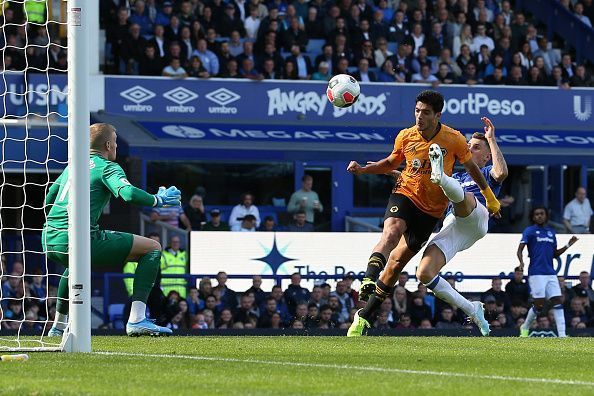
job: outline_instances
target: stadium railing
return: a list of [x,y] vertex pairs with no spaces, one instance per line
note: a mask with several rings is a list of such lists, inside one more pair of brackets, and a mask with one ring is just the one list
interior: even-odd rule
[[185,230],[171,225],[162,221],[152,221],[150,216],[140,212],[140,235],[146,236],[149,232],[156,232],[160,235],[163,248],[169,244],[169,238],[176,235],[181,238],[181,247],[186,250],[189,245],[189,232]]

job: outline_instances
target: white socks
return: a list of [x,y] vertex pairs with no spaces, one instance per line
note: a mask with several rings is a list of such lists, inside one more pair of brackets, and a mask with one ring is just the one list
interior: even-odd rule
[[145,319],[146,315],[146,305],[144,302],[138,301],[133,301],[131,305],[131,309],[130,314],[128,321],[128,322],[133,323],[137,323]]
[[537,314],[534,308],[534,306],[532,306],[528,312],[528,314],[525,321],[522,325],[521,328],[525,329],[529,329],[534,321],[536,320]]
[[57,312],[56,311],[54,323],[53,327],[54,327],[60,330],[64,330],[67,326],[68,319],[68,315]]
[[566,332],[565,319],[563,307],[561,304],[558,304],[553,307],[556,326],[559,338],[560,337],[566,337]]
[[468,316],[474,314],[474,306],[456,290],[444,279],[438,275],[425,285],[434,292],[437,297],[451,305],[451,306],[460,308]]
[[444,192],[445,196],[453,203],[458,203],[463,201],[465,196],[463,188],[457,180],[443,173],[441,179],[440,186]]

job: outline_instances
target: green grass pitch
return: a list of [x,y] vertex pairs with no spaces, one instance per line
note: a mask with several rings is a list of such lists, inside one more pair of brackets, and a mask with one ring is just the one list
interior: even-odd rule
[[208,395],[213,394],[236,395],[450,395],[594,395],[594,338],[555,339],[410,337],[369,337],[352,339],[344,337],[179,337],[157,338],[93,337],[93,354],[29,353],[30,359],[25,362],[0,362],[0,394],[23,395],[67,394],[134,395]]

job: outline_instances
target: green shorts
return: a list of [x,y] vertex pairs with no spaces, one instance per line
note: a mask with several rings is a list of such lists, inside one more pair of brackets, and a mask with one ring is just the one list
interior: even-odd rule
[[[122,232],[104,230],[100,230],[91,233],[91,267],[106,267],[120,265],[124,264],[132,248],[134,235]],[[67,238],[46,238],[44,234],[42,238],[42,245],[49,259],[68,267],[68,251]]]

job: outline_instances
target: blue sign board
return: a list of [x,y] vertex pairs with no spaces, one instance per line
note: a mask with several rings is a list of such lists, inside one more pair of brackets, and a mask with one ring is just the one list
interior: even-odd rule
[[[386,150],[392,145],[398,130],[383,127],[323,126],[315,126],[305,125],[299,126],[289,125],[285,126],[257,124],[252,125],[191,123],[142,121],[138,123],[158,139],[188,140],[199,141],[248,141],[298,143],[309,142],[316,143],[387,144]],[[594,134],[586,132],[575,132],[555,131],[539,132],[523,130],[513,130],[497,129],[497,142],[503,147],[537,147],[594,148]],[[470,128],[461,130],[469,139],[473,132]]]
[[3,77],[6,84],[0,84],[0,96],[6,99],[0,102],[0,110],[2,113],[2,117],[15,118],[33,114],[38,116],[45,117],[51,114],[58,119],[67,116],[67,93],[68,91],[66,74],[51,74],[47,75],[43,74],[12,72],[5,72]]
[[21,172],[35,170],[61,170],[66,166],[68,158],[67,127],[52,127],[49,129],[45,127],[35,127],[27,128],[20,126],[4,125],[0,130],[0,140],[3,149],[1,159],[2,169]]
[[[159,121],[255,124],[298,125],[324,125],[335,126],[356,125],[399,129],[413,124],[415,97],[421,91],[430,87],[416,84],[383,84],[378,83],[362,84],[360,98],[352,107],[345,109],[334,108],[327,100],[325,94],[326,85],[322,82],[249,81],[244,80],[212,79],[207,80],[131,77],[105,77],[105,110],[109,113],[133,116],[141,119]],[[445,95],[446,104],[442,118],[443,122],[457,129],[481,128],[480,116],[490,116],[498,128],[527,130],[592,131],[594,89],[577,89],[565,90],[554,88],[441,86],[437,89]]]

